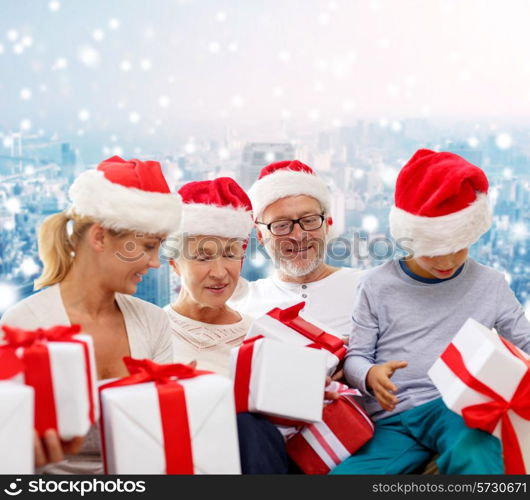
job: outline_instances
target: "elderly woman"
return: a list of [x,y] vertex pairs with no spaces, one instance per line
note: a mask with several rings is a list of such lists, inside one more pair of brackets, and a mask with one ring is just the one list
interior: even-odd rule
[[[180,276],[181,290],[175,302],[165,307],[172,325],[174,355],[177,362],[188,363],[196,359],[199,369],[211,370],[228,376],[231,348],[242,342],[250,326],[251,318],[231,309],[226,303],[233,293],[237,285],[243,261],[245,247],[253,224],[251,206],[248,196],[236,182],[229,178],[219,178],[214,180],[188,183],[179,190],[183,203],[183,219],[178,244],[171,244],[178,252],[170,262],[175,272]],[[287,473],[287,460],[283,438],[278,430],[263,417],[248,413],[240,413],[238,419],[241,459],[243,473]]]
[[[94,343],[98,379],[121,377],[128,373],[121,359],[125,356],[151,359],[158,363],[172,363],[171,331],[167,316],[160,308],[132,296],[145,273],[160,266],[158,253],[161,242],[168,234],[176,231],[180,224],[181,203],[179,195],[171,194],[158,162],[125,161],[116,156],[102,162],[96,169],[84,172],[75,180],[69,191],[71,205],[68,210],[48,217],[39,229],[39,254],[44,266],[42,274],[35,284],[36,289],[45,289],[23,300],[4,313],[1,323],[26,329],[45,328],[57,325],[80,324],[84,332],[91,335]],[[85,439],[81,453],[61,462],[64,452],[78,452],[82,441],[81,437],[70,443],[60,443],[55,431],[49,430],[42,441],[36,440],[36,462],[38,466],[50,462],[42,471],[54,473],[102,473],[102,467],[97,431],[94,425]]]

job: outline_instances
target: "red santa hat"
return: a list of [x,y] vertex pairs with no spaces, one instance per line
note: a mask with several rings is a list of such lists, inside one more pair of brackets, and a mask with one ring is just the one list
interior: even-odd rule
[[306,195],[317,199],[320,203],[324,211],[329,214],[331,205],[331,195],[324,181],[315,175],[315,172],[308,166],[296,160],[292,161],[282,161],[270,164],[262,169],[257,181],[253,184],[249,190],[249,194],[256,217],[260,218],[264,210],[271,204],[279,199],[291,196]]
[[252,207],[249,197],[236,181],[228,177],[223,177],[212,180],[191,182],[184,185],[179,191],[183,201],[183,218],[180,232],[185,235],[207,235],[231,238],[247,239],[253,226]]
[[169,234],[177,231],[180,225],[182,203],[179,196],[171,192],[162,172],[160,164],[156,161],[124,160],[117,155],[100,163],[96,169],[88,170],[79,175],[69,189],[69,194],[72,204],[69,211],[78,215],[91,217],[109,229],[139,231],[150,234]]
[[390,232],[396,240],[404,239],[402,246],[410,248],[416,256],[432,256],[450,254],[468,247],[474,243],[491,227],[492,215],[487,195],[488,189],[488,179],[481,169],[455,154],[447,152],[436,152],[425,149],[417,151],[400,172],[396,182],[395,195],[395,203],[390,212]]

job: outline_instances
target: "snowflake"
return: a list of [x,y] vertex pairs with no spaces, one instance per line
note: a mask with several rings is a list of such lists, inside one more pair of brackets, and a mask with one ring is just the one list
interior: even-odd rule
[[31,129],[32,125],[31,121],[28,119],[22,119],[20,123],[20,129],[26,131]]
[[56,59],[52,67],[52,70],[58,70],[65,69],[68,65],[68,63],[66,59],[62,57]]
[[83,109],[79,111],[78,116],[79,120],[84,121],[88,121],[90,117],[90,114],[88,110],[87,109]]
[[398,121],[393,121],[391,125],[391,129],[395,132],[398,132],[402,130],[402,124]]
[[15,286],[8,283],[0,283],[0,310],[4,311],[16,302],[18,298],[17,288]]
[[151,69],[152,68],[152,64],[150,60],[148,59],[142,59],[140,63],[140,66],[142,70],[147,71]]
[[131,112],[129,115],[129,119],[131,123],[135,124],[139,122],[140,120],[140,114],[137,112]]
[[279,60],[284,63],[288,62],[291,58],[291,56],[290,52],[284,49],[285,50],[281,50],[278,55]]
[[222,23],[226,21],[227,17],[226,13],[222,11],[221,11],[216,14],[216,19],[217,21]]
[[40,268],[31,257],[26,257],[23,261],[20,267],[20,268],[24,275],[28,277],[32,276],[36,274],[40,271]]
[[24,100],[28,100],[31,99],[32,94],[31,90],[27,88],[23,88],[20,92],[20,99]]
[[13,46],[13,53],[17,55],[19,55],[23,53],[24,51],[24,46],[20,43],[18,43]]
[[473,136],[474,137],[470,137],[467,141],[468,145],[472,148],[474,148],[478,147],[479,143],[479,139]]
[[19,199],[15,197],[11,197],[13,198],[10,198],[5,201],[5,205],[7,209],[10,213],[20,213],[21,209],[21,203]]
[[87,45],[79,47],[78,52],[78,58],[82,64],[90,68],[94,68],[98,66],[100,61],[100,56],[97,50],[90,46]]
[[3,54],[4,52],[4,47],[1,43],[0,45],[0,54]]
[[245,102],[243,98],[241,96],[237,95],[233,97],[232,101],[232,105],[237,108],[241,107],[243,106]]
[[237,43],[233,41],[231,42],[230,42],[228,46],[228,50],[231,52],[236,52],[238,49],[239,48]]
[[213,54],[215,54],[219,52],[221,48],[219,43],[214,41],[215,42],[211,42],[208,47],[210,52]]
[[33,44],[33,40],[31,36],[24,36],[21,41],[22,45],[25,47],[29,47]]
[[120,64],[120,69],[125,72],[127,72],[131,70],[132,69],[132,65],[130,61],[128,60],[123,60]]
[[60,8],[61,7],[60,2],[56,0],[53,0],[49,2],[48,6],[49,10],[53,12],[57,12]]
[[16,41],[17,40],[19,35],[18,31],[14,29],[10,29],[7,33],[7,39],[12,42]]
[[158,103],[160,107],[165,108],[169,106],[170,102],[169,96],[163,95],[158,98]]
[[379,226],[379,222],[376,216],[372,215],[367,215],[363,217],[362,222],[362,228],[369,233],[373,233],[377,230]]
[[504,132],[497,135],[495,140],[496,144],[499,149],[504,150],[508,149],[513,145],[513,141],[511,136],[507,133]]
[[105,36],[104,32],[100,29],[96,29],[93,33],[93,38],[95,41],[99,41],[103,40]]
[[108,25],[111,30],[117,30],[120,26],[120,22],[118,19],[112,18],[111,20],[110,18]]

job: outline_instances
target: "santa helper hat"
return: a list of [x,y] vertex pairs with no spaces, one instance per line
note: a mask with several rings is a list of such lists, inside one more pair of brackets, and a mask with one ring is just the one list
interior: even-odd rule
[[492,215],[487,195],[488,189],[488,179],[481,169],[455,154],[447,152],[436,152],[425,149],[417,151],[400,172],[397,179],[395,191],[395,203],[390,212],[390,232],[398,242],[403,239],[402,246],[411,249],[416,256],[433,256],[450,254],[471,246],[491,227]]
[[236,181],[228,177],[222,177],[212,180],[191,182],[182,186],[179,192],[183,202],[183,215],[180,233],[184,235],[198,235],[215,236],[247,240],[253,226],[252,207],[249,197]]
[[123,230],[139,231],[149,234],[169,234],[179,229],[181,214],[181,201],[177,194],[171,193],[159,163],[155,161],[124,160],[117,155],[101,162],[96,169],[87,170],[78,176],[68,191],[72,204],[68,212],[83,216],[88,216],[100,222],[104,227],[118,231]]
[[[278,200],[286,197],[304,195],[312,197],[319,201],[326,214],[330,214],[331,202],[331,194],[324,181],[318,177],[310,167],[299,161],[282,161],[270,164],[262,169],[257,180],[250,188],[249,194],[256,218],[260,219],[264,211],[268,206]],[[331,224],[331,216],[327,224]]]

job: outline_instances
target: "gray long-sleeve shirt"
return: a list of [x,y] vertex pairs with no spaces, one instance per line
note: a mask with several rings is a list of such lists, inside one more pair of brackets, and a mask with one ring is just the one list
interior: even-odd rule
[[[441,396],[426,373],[466,320],[471,317],[489,328],[495,328],[497,332],[526,352],[530,354],[530,323],[502,274],[469,258],[458,276],[438,283],[424,283],[416,280],[402,270],[398,260],[393,260],[367,272],[360,281],[353,317],[354,324],[344,367],[346,378],[350,384],[361,389],[364,394],[367,412],[376,420],[410,409]],[[397,396],[399,401],[392,413],[384,411],[366,387],[365,381],[367,373],[374,364],[382,364],[390,360],[407,361],[408,366],[395,372],[391,379],[398,388]]]

